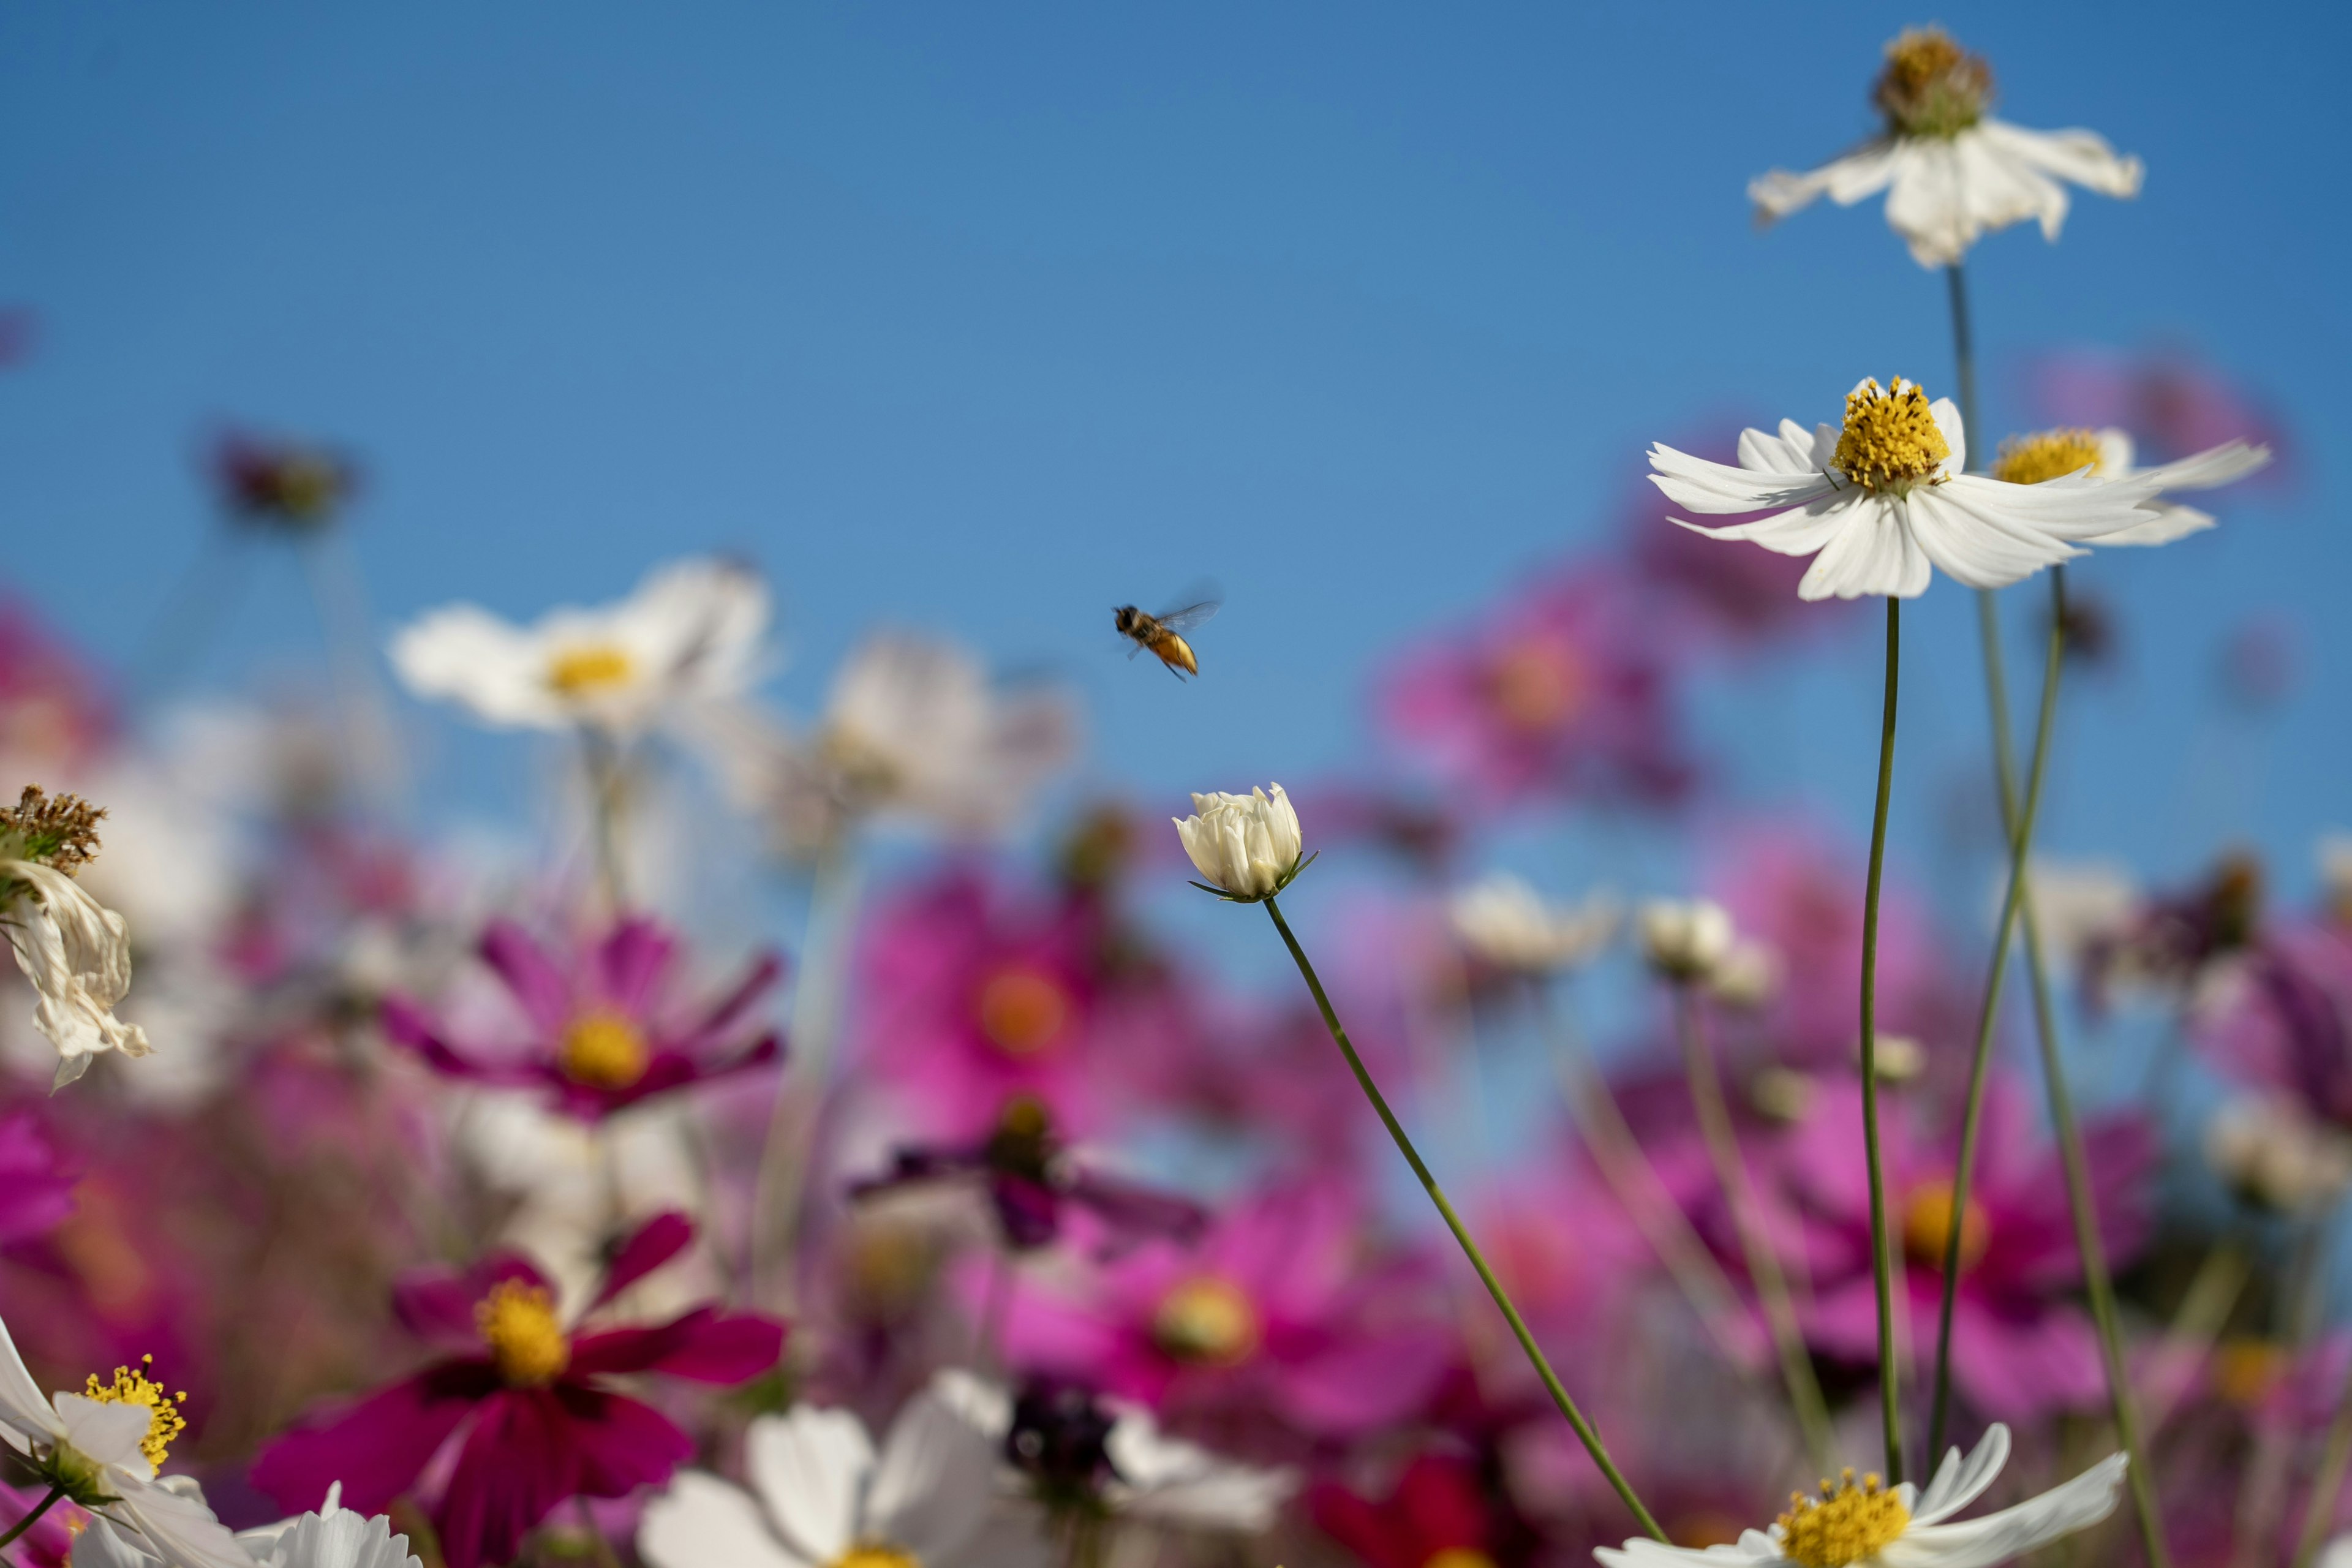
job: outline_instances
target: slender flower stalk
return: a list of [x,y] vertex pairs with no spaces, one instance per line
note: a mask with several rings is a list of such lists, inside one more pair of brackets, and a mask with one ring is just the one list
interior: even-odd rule
[[1560,1382],[1509,1296],[1489,1267],[1469,1232],[1386,1101],[1347,1035],[1313,966],[1281,912],[1271,889],[1242,901],[1261,901],[1302,974],[1328,1031],[1362,1090],[1496,1305],[1552,1399],[1604,1477],[1646,1534],[1662,1542],[1667,1538],[1618,1468],[1596,1432]]
[[1865,897],[1860,990],[1860,1046],[1864,1137],[1868,1175],[1874,1278],[1875,1289],[1883,1437],[1888,1485],[1902,1485],[1904,1467],[1894,1306],[1894,1287],[1878,1120],[1875,1010],[1877,942],[1885,840],[1890,805],[1899,681],[1900,598],[1890,595],[1886,601],[1886,655],[1881,745]]
[[0,1534],[0,1547],[4,1547],[15,1542],[37,1522],[58,1502],[65,1497],[65,1488],[52,1485],[43,1498],[29,1511],[4,1534]]
[[1834,1436],[1822,1394],[1800,1330],[1781,1262],[1764,1225],[1755,1188],[1731,1121],[1712,1046],[1706,1036],[1699,994],[1687,980],[1672,984],[1675,1016],[1683,1050],[1689,1091],[1702,1137],[1724,1194],[1780,1365],[1790,1401],[1815,1469],[1829,1472]]
[[2347,1370],[2347,1381],[2328,1427],[2319,1465],[2315,1475],[2303,1524],[2292,1560],[2292,1568],[2310,1568],[2328,1535],[2336,1514],[2336,1504],[2347,1466],[2352,1460],[2352,1369]]

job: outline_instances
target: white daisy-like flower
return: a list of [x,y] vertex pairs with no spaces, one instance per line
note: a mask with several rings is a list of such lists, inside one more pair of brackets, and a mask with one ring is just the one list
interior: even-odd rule
[[2117,198],[2136,196],[2144,173],[2139,159],[2117,154],[2104,139],[2086,130],[2033,132],[1988,116],[1993,88],[1989,67],[1936,27],[1908,29],[1886,47],[1887,63],[1874,90],[1873,103],[1885,117],[1885,130],[1830,163],[1804,174],[1777,169],[1752,181],[1748,190],[1761,223],[1778,220],[1824,195],[1845,206],[1886,190],[1886,218],[1922,267],[1940,268],[1958,263],[1979,236],[2032,218],[2039,220],[2046,240],[2056,240],[2070,205],[2064,181]]
[[1595,1557],[1609,1568],[1750,1568],[1786,1562],[1805,1568],[1991,1568],[2106,1518],[2115,1509],[2127,1458],[2116,1453],[2057,1488],[2005,1510],[1963,1521],[1952,1517],[1988,1489],[2005,1463],[2011,1443],[2007,1426],[1995,1424],[1966,1458],[1951,1448],[1924,1494],[1908,1483],[1884,1490],[1874,1475],[1856,1484],[1850,1470],[1841,1484],[1822,1483],[1822,1498],[1792,1497],[1791,1508],[1766,1531],[1747,1530],[1735,1545],[1685,1550],[1646,1539],[1629,1540],[1622,1549],[1597,1548]]
[[146,1057],[152,1048],[143,1029],[117,1018],[114,1009],[129,993],[131,965],[128,925],[121,915],[101,906],[72,875],[97,854],[96,824],[105,814],[71,794],[50,797],[36,786],[26,786],[16,807],[0,809],[0,921],[18,966],[38,994],[33,1024],[60,1052],[53,1089],[79,1079],[96,1055],[113,1049],[130,1057]]
[[2250,1201],[2282,1214],[2310,1214],[2331,1205],[2352,1185],[2352,1138],[2309,1115],[2291,1096],[2257,1093],[2225,1104],[2207,1124],[2202,1144],[2207,1163],[2230,1187]]
[[388,649],[395,671],[413,694],[456,702],[493,727],[555,730],[587,727],[625,739],[696,704],[733,698],[758,678],[771,606],[766,587],[755,573],[736,563],[690,559],[658,569],[623,602],[593,609],[561,608],[520,627],[473,605],[455,605],[428,613],[396,634]]
[[749,1491],[700,1471],[683,1471],[645,1509],[636,1541],[639,1553],[653,1568],[992,1568],[1045,1562],[1044,1538],[997,1517],[999,1457],[994,1446],[934,1391],[916,1394],[895,1421],[878,1453],[862,1423],[850,1412],[805,1406],[752,1421],[743,1445]]
[[[422,1568],[421,1561],[409,1551],[406,1536],[393,1532],[387,1515],[364,1516],[340,1507],[341,1485],[331,1487],[322,1509],[270,1525],[237,1532],[235,1538],[255,1568]],[[100,1517],[73,1545],[73,1568],[155,1568],[160,1560],[135,1538]]]
[[1784,419],[1777,436],[1749,427],[1740,434],[1738,466],[1713,463],[1658,444],[1649,450],[1653,482],[1680,506],[1707,513],[1773,512],[1758,521],[1718,528],[1671,520],[1711,538],[1752,542],[1779,554],[1815,557],[1800,584],[1800,598],[1916,597],[1926,590],[1936,568],[1971,588],[2005,587],[2049,565],[2087,553],[2077,542],[2146,524],[2152,516],[2141,507],[2159,488],[2147,475],[2101,480],[2081,472],[2028,486],[1966,473],[1966,437],[1958,410],[1948,399],[1929,400],[1918,385],[1897,377],[1889,391],[1867,378],[1848,394],[1843,426],[1822,424],[1811,431]]
[[1617,900],[1601,892],[1590,896],[1578,907],[1558,907],[1546,902],[1525,880],[1499,871],[1457,891],[1447,903],[1448,921],[1458,942],[1472,956],[1499,969],[1538,977],[1576,966],[1595,955],[1614,937],[1622,918]]
[[1652,968],[1673,979],[1705,982],[1738,950],[1736,931],[1729,912],[1714,901],[1701,899],[1689,900],[1654,900],[1644,902],[1637,916],[1637,930],[1643,958]]
[[176,1398],[147,1378],[143,1370],[119,1367],[110,1384],[90,1378],[85,1393],[59,1392],[45,1399],[0,1322],[0,1434],[41,1479],[97,1516],[126,1529],[140,1546],[171,1568],[254,1568],[254,1558],[213,1515],[187,1478],[158,1479],[157,1469],[184,1425]]
[[2157,546],[2215,526],[2217,520],[2202,510],[2161,499],[2167,492],[2220,488],[2266,466],[2272,457],[2268,447],[2236,440],[2148,469],[2135,468],[2133,438],[2117,427],[2099,429],[2058,428],[2003,441],[1990,473],[1995,479],[2031,485],[2084,472],[2099,480],[2131,480],[2153,486],[2158,497],[2141,503],[2147,518],[2135,526],[2096,537],[2098,545]]

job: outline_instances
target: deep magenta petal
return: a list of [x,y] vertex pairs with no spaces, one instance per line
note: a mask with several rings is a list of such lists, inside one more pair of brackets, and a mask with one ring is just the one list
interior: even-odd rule
[[577,1446],[578,1489],[584,1495],[600,1498],[621,1498],[639,1488],[664,1483],[695,1452],[692,1438],[658,1412],[635,1399],[567,1384],[551,1391],[572,1416],[571,1437]]
[[474,1311],[483,1291],[472,1273],[443,1266],[407,1270],[394,1281],[392,1296],[394,1314],[411,1332],[436,1347],[479,1347]]
[[485,1361],[446,1363],[299,1426],[261,1452],[249,1473],[253,1484],[289,1510],[315,1508],[330,1485],[341,1481],[345,1506],[368,1513],[382,1511],[414,1483],[436,1453],[479,1403],[497,1390],[497,1378]]
[[604,1002],[619,1012],[640,1022],[646,1020],[674,955],[675,943],[656,923],[639,917],[622,921],[604,941],[597,955],[597,978]]
[[784,973],[784,964],[780,955],[769,952],[754,962],[734,989],[719,1001],[677,1044],[691,1054],[698,1047],[716,1039],[736,1025],[751,1005],[777,984]]
[[694,1381],[720,1384],[740,1384],[772,1369],[780,1356],[787,1328],[781,1321],[757,1315],[724,1315],[706,1306],[662,1326],[622,1329],[583,1336],[575,1342],[570,1371],[574,1377],[653,1372]]
[[604,1284],[590,1305],[590,1311],[605,1304],[637,1281],[674,1258],[690,1243],[694,1234],[693,1223],[678,1211],[666,1211],[650,1218],[618,1247],[609,1266]]
[[581,1446],[571,1410],[548,1389],[502,1389],[485,1402],[456,1462],[436,1521],[446,1568],[475,1568],[511,1563],[518,1555],[526,1537],[558,1504],[579,1494]]

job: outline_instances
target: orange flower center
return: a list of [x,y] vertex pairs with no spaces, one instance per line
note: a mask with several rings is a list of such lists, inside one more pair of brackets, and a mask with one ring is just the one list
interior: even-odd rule
[[1070,995],[1058,981],[1036,968],[1023,966],[1000,970],[981,987],[977,1001],[978,1020],[983,1036],[1004,1055],[1024,1059],[1038,1056],[1055,1046],[1064,1035],[1073,1009]]
[[1154,1343],[1173,1359],[1195,1364],[1223,1367],[1241,1364],[1255,1352],[1262,1334],[1261,1318],[1247,1294],[1231,1281],[1213,1276],[1199,1276],[1180,1283],[1162,1299],[1152,1321]]
[[1555,637],[1531,637],[1511,645],[1494,662],[1488,671],[1489,694],[1493,706],[1511,728],[1529,734],[1553,730],[1571,719],[1583,705],[1589,686],[1582,664],[1572,650]]
[[[1932,1183],[1915,1188],[1905,1204],[1902,1221],[1904,1244],[1907,1256],[1917,1264],[1941,1270],[1950,1244],[1952,1232],[1951,1192],[1948,1184]],[[1980,1260],[1990,1244],[1990,1218],[1981,1205],[1972,1199],[1968,1203],[1960,1226],[1959,1268],[1964,1275]]]
[[583,1015],[567,1027],[559,1053],[560,1068],[575,1081],[593,1088],[615,1090],[631,1088],[643,1078],[649,1065],[649,1052],[642,1033],[632,1022],[615,1014],[600,1012]]

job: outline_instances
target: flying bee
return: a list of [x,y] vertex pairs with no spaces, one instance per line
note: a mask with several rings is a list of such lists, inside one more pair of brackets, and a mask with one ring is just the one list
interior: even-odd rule
[[1150,615],[1130,605],[1115,608],[1116,630],[1134,643],[1128,655],[1130,659],[1142,651],[1150,651],[1180,681],[1186,673],[1198,677],[1197,658],[1182,633],[1205,622],[1220,609],[1222,601],[1211,596],[1180,608]]

